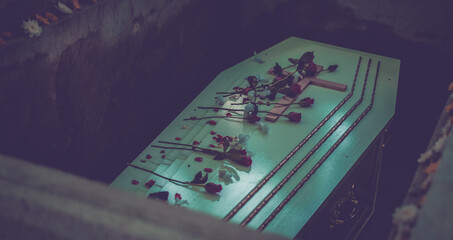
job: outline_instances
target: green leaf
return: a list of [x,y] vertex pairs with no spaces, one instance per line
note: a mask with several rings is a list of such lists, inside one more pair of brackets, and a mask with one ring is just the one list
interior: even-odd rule
[[216,150],[210,149],[202,149],[202,152],[210,155],[214,155],[214,156],[219,154],[220,153],[222,152]]
[[195,176],[193,180],[189,183],[198,184],[205,184],[207,182],[208,178],[208,174],[207,172],[205,176],[204,177],[201,171],[199,171]]
[[223,149],[224,153],[225,153],[230,145],[230,143],[227,138],[223,138]]
[[273,73],[278,76],[284,75],[283,74],[283,70],[279,64],[277,63],[276,63],[273,69]]
[[240,150],[235,149],[231,149],[224,155],[226,155],[226,159],[227,158],[234,161],[238,161],[242,159],[242,155],[240,151]]
[[225,159],[225,153],[219,152],[219,153],[215,155],[213,159],[216,160],[221,160]]
[[250,86],[254,91],[258,82],[257,78],[254,76],[250,76],[245,79],[248,81],[248,82]]
[[339,67],[338,66],[337,64],[333,65],[330,65],[327,70],[328,72],[332,72],[337,71],[335,70]]
[[291,58],[287,58],[289,59],[287,60],[293,64],[298,64],[298,59]]
[[299,61],[299,67],[304,65],[305,64],[313,61],[314,57],[314,51],[310,52],[305,52],[302,56]]

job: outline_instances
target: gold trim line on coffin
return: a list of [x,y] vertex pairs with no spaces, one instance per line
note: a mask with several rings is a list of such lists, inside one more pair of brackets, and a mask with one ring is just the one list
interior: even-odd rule
[[310,133],[290,152],[279,164],[244,197],[224,218],[224,220],[228,221],[260,190],[276,173],[278,171],[286,164],[293,155],[295,155],[298,150],[304,146],[307,141],[332,117],[353,95],[359,70],[360,68],[362,57],[360,56],[358,60],[357,66],[352,86],[349,94],[329,113]]
[[371,109],[373,105],[374,101],[376,88],[380,66],[380,60],[378,62],[375,79],[373,89],[371,100],[369,105],[355,121],[351,125],[334,144],[318,162],[310,171],[288,195],[266,219],[258,228],[257,230],[262,231],[275,217],[282,209],[291,199],[303,186],[322,164],[336,149],[344,140],[359,123],[368,113]]
[[261,210],[277,193],[290,179],[304,164],[320,147],[338,128],[345,120],[349,116],[350,116],[355,109],[362,103],[365,92],[371,61],[371,57],[368,62],[364,83],[360,99],[349,109],[347,113],[343,115],[343,116],[328,132],[310,151],[282,180],[278,185],[274,187],[270,193],[254,208],[240,224],[242,226],[246,226]]

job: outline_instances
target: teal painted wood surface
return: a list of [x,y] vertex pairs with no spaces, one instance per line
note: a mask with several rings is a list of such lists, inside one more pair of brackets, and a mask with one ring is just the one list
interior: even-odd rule
[[[151,192],[170,191],[170,203],[174,203],[174,193],[180,193],[182,198],[189,201],[187,208],[222,218],[302,140],[348,93],[354,79],[358,59],[362,55],[362,62],[358,75],[356,88],[353,96],[290,160],[230,221],[239,224],[259,203],[318,142],[351,107],[359,99],[364,81],[368,59],[372,60],[363,102],[340,126],[290,180],[255,217],[246,227],[256,229],[281,201],[310,170],[364,110],[370,102],[378,60],[381,63],[373,108],[293,198],[264,230],[293,238],[305,224],[373,140],[393,117],[395,109],[400,61],[394,59],[292,37],[258,54],[265,61],[262,65],[253,61],[253,56],[222,72],[185,108],[151,144],[158,144],[157,140],[174,141],[175,137],[182,137],[181,143],[191,144],[194,140],[201,141],[200,146],[207,146],[214,141],[210,132],[214,131],[222,135],[235,136],[242,134],[251,135],[246,150],[254,152],[252,165],[249,169],[227,161],[213,161],[211,156],[180,150],[165,150],[165,159],[161,158],[161,149],[148,147],[133,161],[134,164],[182,181],[190,181],[197,172],[207,167],[213,169],[208,181],[222,184],[223,190],[217,195],[205,193],[201,188],[179,186],[158,178],[140,170],[128,167],[115,179],[111,186],[132,191],[144,196]],[[212,126],[202,121],[183,121],[184,118],[218,115],[224,115],[225,111],[214,112],[210,110],[197,109],[198,106],[215,106],[216,91],[231,91],[234,86],[246,86],[245,76],[260,74],[271,80],[271,76],[266,75],[266,71],[278,62],[282,67],[289,65],[288,58],[299,58],[305,51],[314,51],[316,64],[326,66],[333,64],[339,64],[337,71],[332,73],[322,72],[318,78],[348,85],[348,91],[342,92],[310,85],[298,98],[311,97],[315,99],[315,105],[306,109],[293,104],[287,111],[302,112],[302,121],[298,123],[289,122],[286,118],[281,118],[275,123],[263,122],[269,126],[269,134],[264,134],[259,131],[257,126],[237,119],[215,119],[218,125]],[[237,175],[230,184],[218,177],[218,170],[225,167],[232,169]],[[151,189],[147,189],[143,184],[150,179],[155,179],[156,183]],[[228,100],[223,107],[241,108],[244,106],[230,105],[235,100]],[[193,161],[196,156],[204,157],[204,162]],[[130,184],[134,178],[141,183],[137,185]],[[153,157],[142,163],[148,153]],[[267,110],[272,107],[264,106],[259,110]],[[259,114],[263,121],[266,114]]]

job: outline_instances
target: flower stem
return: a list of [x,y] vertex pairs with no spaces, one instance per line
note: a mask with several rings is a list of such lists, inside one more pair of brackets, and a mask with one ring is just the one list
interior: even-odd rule
[[157,141],[160,143],[172,144],[175,145],[186,146],[191,147],[194,151],[196,147],[197,148],[203,150],[209,150],[211,149],[204,148],[197,146],[189,144],[179,143],[172,142],[162,141]]
[[186,119],[182,119],[185,120],[200,120],[214,118],[226,118],[241,119],[246,119],[242,117],[226,116],[206,116],[208,117],[204,117],[193,119],[190,118]]
[[167,180],[174,183],[186,184],[193,185],[192,183],[186,181],[186,182],[181,181],[169,178],[159,174],[155,172],[138,166],[128,162],[126,164],[129,166],[133,167],[140,170],[153,174],[159,177]]
[[[216,94],[226,94],[222,96],[224,97],[228,97],[235,94],[239,94],[248,95],[240,92],[216,92]],[[257,86],[255,90],[255,95],[256,93],[257,92],[261,92],[265,90],[264,87],[268,85],[260,85],[262,86]],[[258,88],[264,88],[259,90],[258,89]]]
[[277,105],[284,106],[288,106],[296,104],[299,104],[299,102],[295,102],[291,103],[284,104],[278,103],[274,103]]
[[164,149],[170,149],[185,150],[189,150],[199,152],[203,152],[203,151],[195,149],[184,148],[180,147],[169,147],[156,145],[152,145],[150,146]]
[[[215,109],[231,111],[246,111],[243,109],[231,109],[227,108],[211,107],[199,107],[197,108],[204,109]],[[227,118],[225,117],[232,118],[237,118],[239,117],[225,116],[214,116],[210,117],[204,117],[195,119],[193,120],[197,120],[207,118]],[[258,113],[270,113],[267,111],[258,111]],[[186,120],[185,118],[184,120]],[[190,120],[189,118],[188,120]]]
[[201,120],[205,119],[218,118],[233,118],[242,119],[241,117],[225,116],[206,116],[208,117],[193,118],[189,118],[183,119],[184,121],[191,120]]
[[221,110],[236,111],[245,111],[242,109],[233,109],[218,107],[197,107],[200,109],[216,109]]
[[[259,105],[272,105],[274,104],[283,106],[287,106],[295,104],[300,104],[297,102],[298,103],[294,102],[289,104],[283,104],[276,102],[270,102],[268,103],[256,103]],[[244,105],[248,103],[246,103],[231,103],[231,105]]]
[[298,65],[299,64],[295,64],[282,68],[282,70],[284,70]]
[[272,83],[266,86],[271,87],[272,87],[281,82],[284,81],[289,77],[293,75],[297,72],[297,70],[293,72],[292,72],[284,77],[284,78],[274,83]]

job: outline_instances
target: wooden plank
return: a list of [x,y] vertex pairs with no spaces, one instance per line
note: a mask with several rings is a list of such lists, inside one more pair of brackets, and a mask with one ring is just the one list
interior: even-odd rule
[[347,85],[334,82],[328,81],[322,79],[316,78],[309,78],[311,83],[315,85],[332,89],[345,92],[347,88]]

